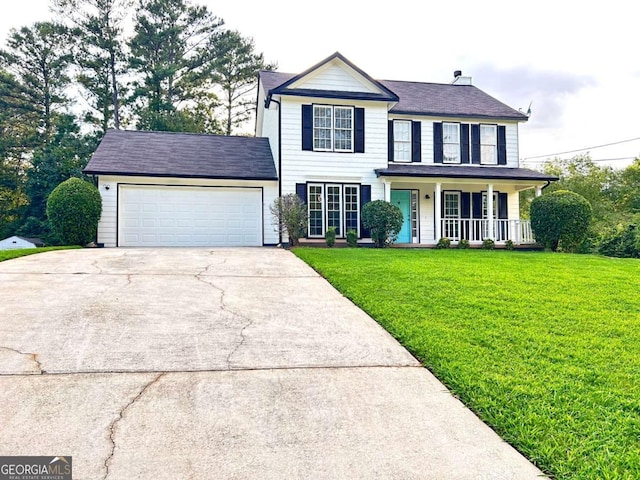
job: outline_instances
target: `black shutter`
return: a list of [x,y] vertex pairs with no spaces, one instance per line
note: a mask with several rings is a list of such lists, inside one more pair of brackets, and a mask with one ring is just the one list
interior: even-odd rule
[[469,192],[461,192],[461,218],[467,219],[470,218],[470,206],[471,201],[470,194]]
[[365,121],[364,108],[360,108],[356,107],[354,110],[355,114],[355,142],[354,149],[355,153],[365,153]]
[[388,123],[388,161],[393,161],[394,159],[394,129],[393,120],[389,120]]
[[446,192],[442,191],[441,194],[441,198],[440,202],[441,208],[441,213],[440,211],[441,218],[444,218],[445,214],[445,206],[444,197],[445,199],[444,193]]
[[480,126],[476,124],[471,126],[471,162],[474,164],[480,164],[481,162],[480,134]]
[[296,186],[296,193],[299,198],[306,204],[307,202],[307,185],[304,183],[297,183]]
[[421,121],[412,121],[412,162],[421,162]]
[[461,157],[461,164],[470,164],[469,135],[469,124],[460,124],[460,135]]
[[475,191],[472,195],[472,218],[477,219],[482,219],[482,193],[476,193]]
[[508,217],[508,198],[507,193],[499,193],[498,196],[498,218],[501,219],[507,219]]
[[497,131],[498,129],[497,147],[498,145],[498,165],[507,165],[506,148],[506,130],[505,126],[498,126]]
[[302,105],[302,150],[313,151],[313,105]]
[[362,210],[366,204],[371,201],[371,185],[361,185],[361,194],[360,199],[361,203],[360,212],[360,224],[361,228],[360,232],[361,234],[360,238],[369,238],[371,234],[370,233],[370,229],[364,227],[362,220]]
[[442,123],[433,123],[434,145],[434,163],[443,163],[443,130]]

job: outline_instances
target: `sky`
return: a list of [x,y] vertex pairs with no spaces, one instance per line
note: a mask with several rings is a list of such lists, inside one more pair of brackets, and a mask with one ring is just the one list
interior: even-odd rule
[[[527,112],[530,102],[532,114],[528,122],[520,125],[520,165],[540,169],[543,162],[553,157],[567,158],[587,152],[602,165],[624,168],[640,155],[640,62],[638,25],[633,2],[617,0],[594,2],[472,0],[380,2],[353,0],[324,0],[313,6],[312,2],[299,0],[239,1],[193,0],[194,4],[206,4],[213,13],[224,20],[226,26],[254,39],[257,52],[263,52],[267,61],[277,63],[281,72],[298,73],[338,51],[372,77],[378,79],[449,83],[455,70],[462,70],[464,76],[471,76],[474,85],[514,108]],[[0,24],[0,41],[3,45],[10,29],[51,18],[48,0],[23,0],[4,4]]]

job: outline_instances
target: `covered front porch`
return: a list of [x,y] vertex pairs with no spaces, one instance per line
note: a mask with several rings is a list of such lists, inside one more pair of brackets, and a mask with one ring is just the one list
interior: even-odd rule
[[[413,244],[433,246],[442,238],[449,238],[454,245],[465,239],[472,245],[481,245],[485,239],[491,239],[498,245],[503,245],[510,241],[515,245],[530,245],[535,243],[529,220],[520,219],[519,193],[524,190],[534,189],[539,196],[552,177],[528,170],[503,168],[497,173],[497,168],[422,166],[415,166],[410,170],[405,166],[394,165],[391,167],[406,167],[400,170],[390,168],[376,172],[384,184],[384,199],[398,206],[403,214],[404,222],[396,243],[408,245]],[[542,179],[511,178],[524,175],[522,171],[546,177]],[[499,174],[502,178],[494,178]]]

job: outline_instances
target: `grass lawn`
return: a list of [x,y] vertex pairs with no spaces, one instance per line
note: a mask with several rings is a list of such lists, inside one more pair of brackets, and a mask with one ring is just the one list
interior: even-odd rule
[[4,250],[0,250],[0,262],[7,260],[24,256],[36,254],[48,251],[81,248],[77,246],[60,246],[58,247],[53,247],[31,248],[22,249]]
[[474,250],[328,249],[298,248],[293,252],[323,275],[340,291],[376,319],[489,425],[544,471],[559,479],[640,479],[640,260],[533,252],[485,251]]

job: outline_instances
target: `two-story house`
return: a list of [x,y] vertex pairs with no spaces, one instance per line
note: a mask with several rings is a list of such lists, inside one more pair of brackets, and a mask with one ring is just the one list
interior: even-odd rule
[[519,191],[534,188],[539,195],[543,187],[556,178],[518,166],[518,125],[528,117],[484,93],[458,71],[450,84],[375,80],[337,52],[302,73],[261,72],[259,78],[255,138],[151,132],[108,131],[84,172],[94,175],[104,202],[97,240],[107,246],[236,245],[266,245],[288,240],[279,237],[268,208],[277,196],[296,192],[307,205],[309,217],[307,239],[323,238],[327,228],[334,227],[340,239],[350,230],[356,231],[361,242],[368,242],[368,233],[362,223],[362,207],[369,201],[381,199],[397,204],[405,218],[397,239],[397,243],[435,245],[441,237],[478,243],[488,237],[500,243],[510,240],[517,244],[534,242],[528,222],[519,219]]
[[536,188],[538,194],[554,177],[519,167],[518,144],[518,125],[528,117],[479,90],[459,70],[450,84],[375,80],[341,55],[335,54],[297,75],[274,72],[260,72],[256,136],[268,136],[277,165],[281,194],[296,193],[307,203],[309,216],[308,238],[322,238],[328,227],[336,227],[337,237],[344,237],[349,229],[357,230],[359,238],[367,237],[360,218],[362,206],[371,200],[382,199],[397,204],[405,218],[397,243],[435,244],[440,237],[447,237],[455,242],[464,237],[473,243],[488,238],[501,242],[527,243],[533,241],[529,224],[519,219],[519,191]]

